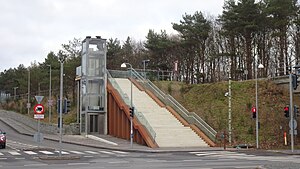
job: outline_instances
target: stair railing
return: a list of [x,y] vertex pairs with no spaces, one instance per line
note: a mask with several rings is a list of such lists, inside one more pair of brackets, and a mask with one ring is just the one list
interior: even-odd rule
[[[138,109],[135,108],[135,112],[134,116],[136,117],[140,124],[142,124],[147,131],[150,135],[151,138],[155,143],[156,133],[147,120],[144,116],[143,113],[139,112]],[[127,104],[130,108],[131,104],[130,100],[127,94],[123,92],[119,85],[118,84],[115,80],[110,73],[112,71],[107,71],[107,75],[108,79],[114,88],[117,90],[125,104]],[[118,74],[121,75],[121,77],[126,77],[127,75],[123,73],[124,71],[122,72],[118,72],[122,74]],[[115,71],[112,73],[116,73]]]
[[151,80],[146,79],[133,69],[133,73],[132,74],[137,81],[144,87],[149,90],[157,97],[166,105],[171,107],[184,119],[190,124],[194,124],[196,126],[203,132],[213,141],[215,141],[217,132],[200,117],[196,114],[194,112],[190,112],[187,110],[170,95],[163,92],[155,85],[150,81]]

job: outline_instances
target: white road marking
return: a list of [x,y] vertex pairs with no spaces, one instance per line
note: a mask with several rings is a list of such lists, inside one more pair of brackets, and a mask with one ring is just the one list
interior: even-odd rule
[[4,154],[0,152],[0,156],[3,156]]
[[37,155],[37,153],[32,151],[24,151],[24,153],[31,155]]
[[14,158],[17,160],[24,160],[26,158],[23,157],[21,158]]
[[108,154],[113,155],[114,153],[106,151],[98,151],[105,154]]
[[41,166],[47,166],[49,164],[44,164],[38,163],[40,164],[27,164],[23,166],[32,166],[36,167]]
[[53,152],[45,151],[38,151],[40,152],[47,155],[53,155],[54,153]]
[[14,151],[8,151],[9,154],[14,155],[22,155],[18,152]]
[[[60,154],[69,155],[70,153],[63,151],[60,152],[62,153]],[[60,151],[56,151],[54,152],[59,153]]]
[[85,154],[85,153],[77,151],[68,151],[75,154]]
[[112,151],[112,152],[120,154],[128,154],[128,152],[118,151]]
[[86,153],[93,154],[99,154],[99,153],[92,151],[85,151]]

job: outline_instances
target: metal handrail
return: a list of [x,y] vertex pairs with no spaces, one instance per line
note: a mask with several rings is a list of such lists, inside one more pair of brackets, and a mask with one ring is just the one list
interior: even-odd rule
[[[156,137],[156,133],[147,120],[144,116],[143,113],[139,112],[138,109],[135,108],[135,114],[134,114],[136,118],[139,122],[139,123],[143,125],[150,135],[153,141],[155,142]],[[111,75],[109,71],[107,71],[107,75],[108,79],[114,88],[117,90],[125,104],[129,106],[130,108],[131,104],[130,100],[128,96],[128,95],[123,92],[120,87],[115,80]]]
[[163,92],[155,85],[149,80],[146,79],[133,69],[133,74],[134,76],[141,85],[148,89],[166,105],[170,106],[171,107],[184,119],[190,124],[194,124],[195,125],[209,137],[212,141],[216,140],[216,136],[217,132],[200,117],[196,114],[194,112],[190,112],[188,111],[170,95],[167,95]]

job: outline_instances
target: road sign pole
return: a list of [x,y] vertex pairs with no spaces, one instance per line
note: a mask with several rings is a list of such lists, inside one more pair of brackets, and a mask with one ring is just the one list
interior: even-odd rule
[[40,119],[38,119],[38,134],[37,141],[40,145]]
[[34,110],[35,114],[34,113],[34,118],[38,120],[37,123],[38,123],[37,126],[37,135],[34,136],[37,143],[38,142],[40,145],[42,138],[41,139],[40,126],[40,119],[44,119],[44,106],[42,104],[38,104],[34,106]]

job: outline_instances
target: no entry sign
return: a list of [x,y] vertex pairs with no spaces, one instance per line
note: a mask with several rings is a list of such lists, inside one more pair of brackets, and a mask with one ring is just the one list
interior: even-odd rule
[[45,110],[43,105],[41,104],[36,104],[34,107],[34,113],[35,111],[34,118],[37,119],[44,119],[44,110]]

